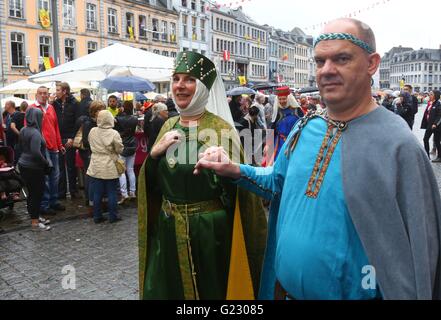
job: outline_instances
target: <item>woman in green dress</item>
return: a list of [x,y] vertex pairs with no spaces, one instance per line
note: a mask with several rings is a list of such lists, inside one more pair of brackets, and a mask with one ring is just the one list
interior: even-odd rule
[[170,119],[165,123],[148,158],[140,172],[138,205],[139,223],[140,299],[152,299],[197,300],[254,299],[258,292],[266,238],[266,219],[260,199],[250,193],[240,190],[229,181],[215,175],[213,171],[202,171],[195,175],[194,168],[200,154],[205,148],[222,145],[232,156],[237,155],[243,158],[238,135],[233,128],[224,88],[213,63],[204,56],[194,52],[181,52],[178,56],[172,80],[173,98],[180,115]]

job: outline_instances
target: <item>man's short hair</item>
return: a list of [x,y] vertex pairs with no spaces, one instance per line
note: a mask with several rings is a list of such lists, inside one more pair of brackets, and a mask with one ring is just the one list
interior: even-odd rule
[[61,83],[57,83],[56,86],[61,88],[61,90],[66,91],[66,94],[70,95],[70,85],[68,83],[64,82],[59,82]]
[[405,84],[404,87],[406,87],[412,91],[413,89],[412,85],[408,84]]
[[43,89],[50,91],[49,90],[46,86],[40,86],[39,88],[38,86],[37,93],[38,91],[38,90]]
[[110,99],[113,99],[111,98],[118,100],[118,98],[114,95],[112,95],[108,97],[108,101],[109,103]]
[[86,89],[81,89],[80,92],[80,94],[86,97],[90,98],[91,94],[90,90]]

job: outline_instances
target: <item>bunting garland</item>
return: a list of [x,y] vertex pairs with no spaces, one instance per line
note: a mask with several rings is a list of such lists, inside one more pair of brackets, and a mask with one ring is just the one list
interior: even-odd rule
[[[374,2],[365,7],[354,10],[342,16],[344,18],[354,18],[370,10],[376,9],[380,6],[387,4],[394,0],[374,0]],[[212,9],[231,8],[235,7],[236,8],[245,3],[249,3],[255,0],[237,0],[235,1],[227,1],[221,4],[215,1],[208,4],[205,6],[206,11],[210,11]],[[302,28],[303,30],[308,31],[313,31],[319,29],[323,27],[331,21],[326,21]]]

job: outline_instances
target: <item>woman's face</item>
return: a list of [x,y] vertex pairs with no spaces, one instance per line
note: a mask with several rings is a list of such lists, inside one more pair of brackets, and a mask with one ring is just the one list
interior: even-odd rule
[[186,109],[190,104],[196,91],[196,87],[197,83],[195,78],[187,74],[174,74],[172,82],[172,90],[177,106],[182,109]]
[[435,100],[435,96],[433,92],[431,92],[429,93],[430,101],[434,102],[433,101]]

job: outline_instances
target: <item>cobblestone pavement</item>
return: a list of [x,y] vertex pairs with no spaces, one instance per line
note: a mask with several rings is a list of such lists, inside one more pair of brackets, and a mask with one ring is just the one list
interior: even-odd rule
[[[57,216],[53,225],[53,230],[49,232],[35,233],[29,229],[29,219],[22,204],[18,205],[14,212],[8,213],[0,224],[0,256],[0,300],[5,299],[123,299],[131,300],[138,298],[138,264],[137,241],[137,220],[136,211],[132,202],[132,208],[119,208],[124,221],[113,225],[107,224],[95,225],[91,219],[85,220],[80,217],[85,212],[80,200],[72,202],[67,200],[68,210],[64,213]],[[76,290],[64,290],[62,284],[65,276],[62,272],[63,267],[70,265],[75,268],[76,284]],[[423,106],[420,111],[415,122],[415,134],[420,143],[424,134],[419,128],[421,122]],[[434,170],[441,188],[441,164],[433,164]]]
[[[33,232],[28,229],[8,233],[0,236],[0,299],[74,299],[117,299],[132,300],[138,298],[138,263],[137,240],[137,220],[136,209],[127,209],[120,212],[123,220],[116,224],[105,223],[101,225],[95,225],[91,219],[84,219],[70,220],[54,224],[52,230],[48,232]],[[66,266],[71,266],[75,268],[76,290],[63,289],[63,277],[74,275],[70,269],[68,274],[63,274],[62,269]]]

